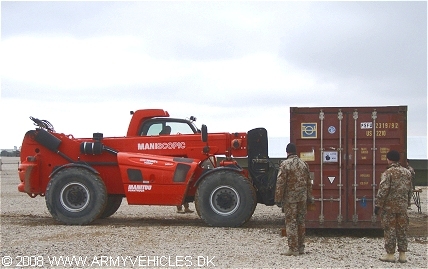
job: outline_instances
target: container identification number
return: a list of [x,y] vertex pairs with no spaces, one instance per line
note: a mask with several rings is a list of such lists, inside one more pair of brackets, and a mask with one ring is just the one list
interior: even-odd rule
[[397,129],[399,128],[399,124],[398,123],[390,122],[377,122],[376,124],[376,128],[379,129]]
[[[384,129],[398,129],[399,127],[399,123],[395,122],[376,122],[375,126],[376,130],[375,133],[377,138],[378,137],[386,137],[387,135],[387,131]],[[372,129],[373,125],[373,123],[371,122],[361,122],[361,129]],[[371,130],[366,130],[366,136],[368,137],[372,137],[373,135],[373,131]]]
[[[386,135],[386,130],[377,130],[376,133],[376,137],[385,137]],[[366,136],[370,137],[373,136],[373,132],[370,130],[371,131],[366,131]]]
[[[375,126],[377,130],[378,129],[397,129],[399,128],[399,124],[396,122],[376,122]],[[372,129],[373,127],[373,123],[371,122],[361,122],[360,124],[360,128],[363,129]]]

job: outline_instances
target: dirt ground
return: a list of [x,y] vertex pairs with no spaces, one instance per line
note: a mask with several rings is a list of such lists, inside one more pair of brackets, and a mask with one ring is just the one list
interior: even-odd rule
[[[26,195],[17,191],[17,187],[19,180],[17,172],[19,158],[3,157],[3,164],[1,174],[1,201],[0,199],[2,223],[3,225],[9,221],[16,223],[21,221],[29,225],[33,223],[38,225],[43,224],[48,225],[56,223],[51,217],[48,212],[43,198],[39,197],[32,199]],[[423,190],[420,196],[422,207],[422,213],[418,213],[417,207],[413,204],[408,212],[410,221],[408,235],[412,237],[428,237],[427,193],[428,187],[416,187]],[[258,205],[255,214],[245,227],[250,228],[274,227],[283,228],[283,219],[281,214],[276,218],[272,218],[272,211],[276,211],[277,208]],[[141,218],[133,218],[139,210],[134,210],[139,206],[128,206],[125,198],[120,208],[117,213],[107,220],[98,220],[93,224],[102,225],[141,225]],[[166,209],[166,216],[161,217],[157,214],[146,214],[143,222],[147,224],[168,225],[186,225],[205,226],[206,224],[198,218],[196,214],[192,214],[192,218],[188,218],[178,219],[172,216],[168,217],[171,212],[171,208]],[[330,233],[337,233],[337,232],[354,234],[356,230],[348,230],[338,231],[331,228]],[[164,207],[149,206],[150,209],[157,208],[155,211],[164,211]],[[309,234],[313,233],[316,234],[319,229],[308,229]],[[29,204],[34,208],[29,210],[29,206],[25,204]],[[323,234],[329,230],[323,229]],[[25,208],[20,208],[21,204]],[[23,210],[24,212],[18,213]]]
[[[117,213],[107,219],[100,219],[87,226],[69,226],[60,224],[52,218],[48,211],[43,197],[30,198],[28,195],[18,192],[17,159],[15,164],[3,165],[1,173],[1,244],[0,257],[21,257],[25,255],[71,255],[91,255],[95,257],[106,252],[109,256],[126,255],[136,257],[144,253],[165,253],[177,257],[185,253],[196,259],[196,255],[209,255],[217,257],[214,266],[223,267],[250,268],[259,267],[325,267],[362,268],[386,266],[378,260],[378,255],[383,252],[382,241],[382,230],[316,229],[307,229],[306,241],[312,261],[317,260],[317,264],[311,264],[303,256],[293,260],[287,260],[281,255],[266,256],[261,249],[269,253],[277,253],[279,248],[283,247],[285,239],[279,234],[284,225],[284,216],[277,207],[258,205],[251,220],[240,228],[210,228],[195,214],[176,214],[175,207],[155,206],[136,206],[128,205],[125,198]],[[422,214],[418,212],[414,204],[409,211],[410,225],[408,233],[412,251],[409,257],[409,263],[405,265],[397,264],[391,267],[402,268],[424,268],[427,260],[428,232],[427,187],[421,187]],[[342,260],[346,260],[350,253],[364,246],[348,263],[336,264]],[[3,163],[12,161],[3,159]]]

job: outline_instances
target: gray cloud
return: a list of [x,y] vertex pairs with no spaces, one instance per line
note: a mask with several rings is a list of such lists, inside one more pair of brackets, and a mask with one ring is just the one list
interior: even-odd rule
[[[409,105],[409,135],[427,135],[427,2],[306,2],[274,1],[270,2],[166,1],[118,2],[2,2],[2,54],[15,56],[5,62],[9,68],[2,73],[2,100],[19,99],[51,101],[66,100],[77,103],[106,102],[114,100],[145,105],[164,103],[181,104],[188,108],[195,104],[208,108],[224,110],[224,116],[231,112],[230,107],[247,115],[246,110],[265,112],[274,109],[288,110],[288,106],[366,106]],[[72,62],[78,62],[80,67],[72,68]],[[80,55],[87,50],[90,55]]]

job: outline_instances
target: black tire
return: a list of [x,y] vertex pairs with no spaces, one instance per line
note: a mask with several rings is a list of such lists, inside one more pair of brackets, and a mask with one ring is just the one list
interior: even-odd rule
[[207,176],[198,187],[195,198],[195,207],[199,216],[210,226],[221,227],[239,227],[248,221],[251,217],[254,211],[257,202],[254,189],[251,183],[242,175],[233,171],[220,171]]
[[99,218],[104,219],[102,218],[107,218],[114,214],[119,208],[122,202],[123,198],[122,196],[116,195],[108,195],[106,206]]
[[53,218],[65,224],[72,225],[83,225],[88,224],[99,217],[104,210],[107,202],[107,197],[105,185],[99,176],[83,168],[69,168],[60,171],[52,177],[47,187],[45,199],[47,207]]

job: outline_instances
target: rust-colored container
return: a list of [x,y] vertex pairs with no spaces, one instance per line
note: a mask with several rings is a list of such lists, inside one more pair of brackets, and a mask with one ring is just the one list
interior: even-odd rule
[[290,108],[290,141],[296,144],[299,157],[308,163],[313,177],[313,194],[315,198],[315,210],[308,211],[306,225],[310,228],[380,228],[380,218],[374,214],[374,203],[380,181],[381,173],[385,171],[387,164],[386,155],[388,151],[394,149],[400,152],[400,162],[404,167],[407,156],[407,106],[389,106],[385,107],[312,107],[302,108],[294,107]]

